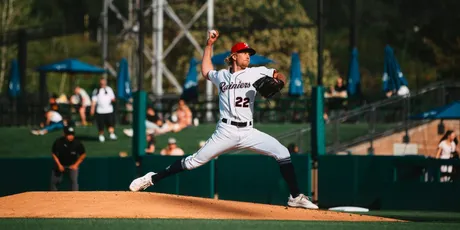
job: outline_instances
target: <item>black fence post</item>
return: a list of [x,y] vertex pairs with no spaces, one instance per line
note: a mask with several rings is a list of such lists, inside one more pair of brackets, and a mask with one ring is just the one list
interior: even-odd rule
[[19,71],[20,83],[20,87],[21,93],[19,97],[18,103],[21,104],[17,107],[19,108],[23,108],[22,104],[26,101],[25,98],[27,93],[26,93],[25,89],[27,62],[27,34],[26,30],[22,29],[18,31],[18,48],[17,55]]
[[446,103],[446,92],[445,85],[442,85],[440,89],[439,102],[441,106],[445,105]]
[[375,131],[376,113],[376,109],[373,105],[371,108],[369,124],[369,134],[371,139],[370,140],[370,146],[368,149],[368,155],[374,155],[374,149],[373,144]]
[[407,143],[406,144],[410,142],[410,138],[408,132],[409,124],[408,124],[410,109],[410,98],[409,96],[405,96],[404,101],[403,99],[404,107],[403,105],[404,111],[404,124],[405,134],[403,138],[403,143]]
[[47,85],[47,76],[45,72],[40,72],[39,75],[39,103],[42,108],[46,106],[48,98]]

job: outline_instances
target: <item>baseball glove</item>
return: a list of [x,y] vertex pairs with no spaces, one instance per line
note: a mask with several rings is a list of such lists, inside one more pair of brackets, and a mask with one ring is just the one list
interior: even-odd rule
[[284,86],[284,82],[280,80],[268,76],[264,76],[253,83],[254,88],[265,98],[270,98],[280,91]]

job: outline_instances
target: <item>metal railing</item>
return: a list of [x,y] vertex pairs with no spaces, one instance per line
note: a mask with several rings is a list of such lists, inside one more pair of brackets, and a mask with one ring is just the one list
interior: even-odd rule
[[326,125],[327,152],[332,154],[341,151],[345,151],[350,147],[365,142],[370,142],[370,147],[367,152],[373,155],[373,141],[377,138],[390,135],[396,132],[405,131],[406,134],[401,141],[405,143],[411,142],[407,130],[430,121],[424,120],[411,120],[410,116],[450,103],[456,100],[460,100],[460,83],[446,82],[440,82],[432,85],[403,97],[394,97],[377,102],[365,105],[360,108],[349,111],[338,111],[330,117],[330,124]]
[[[438,82],[424,88],[405,97],[393,97],[373,103],[363,105],[354,110],[331,111],[330,119],[326,126],[326,152],[332,154],[343,151],[347,151],[348,148],[364,142],[369,142],[371,147],[369,150],[369,154],[373,153],[372,145],[374,140],[378,138],[390,135],[396,132],[405,131],[407,132],[410,128],[418,126],[430,121],[422,121],[410,120],[409,116],[417,114],[446,104],[456,100],[460,100],[460,82]],[[310,152],[310,140],[311,136],[309,124],[306,124],[301,127],[275,137],[283,144],[291,143],[295,143],[299,146],[301,153],[306,153]],[[409,142],[410,138],[407,134],[402,142]]]
[[[308,121],[309,99],[285,98],[277,98],[269,101],[262,99],[256,100],[254,118],[257,122],[264,123],[284,123],[288,122],[305,123]],[[38,124],[44,120],[44,112],[47,105],[43,105],[37,100],[32,100],[36,97],[31,96],[26,100],[19,102],[13,101],[6,98],[0,99],[0,126],[33,126]],[[188,102],[187,103],[191,110],[194,118],[198,118],[201,123],[215,123],[219,118],[219,105],[217,99],[210,101],[203,100]],[[168,119],[177,107],[179,96],[167,97],[158,100],[150,100],[148,105],[153,107],[164,119]],[[118,123],[125,124],[130,124],[132,121],[129,115],[132,113],[132,106],[123,102],[117,102],[115,106],[115,111]],[[63,116],[73,120],[78,121],[79,117],[72,105],[68,104],[59,104],[59,111]],[[209,101],[212,106],[211,111],[211,120],[207,118],[208,111],[207,105]],[[87,118],[91,121],[91,116]]]

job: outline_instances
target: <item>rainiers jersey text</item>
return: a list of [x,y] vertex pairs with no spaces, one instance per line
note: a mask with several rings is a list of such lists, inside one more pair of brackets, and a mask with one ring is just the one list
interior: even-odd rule
[[252,121],[253,117],[254,101],[257,92],[253,86],[253,83],[262,77],[267,76],[273,77],[275,69],[269,69],[265,67],[248,67],[246,69],[233,73],[226,69],[218,70],[220,71],[212,70],[208,73],[209,80],[219,89],[219,109],[221,118],[225,118],[243,122]]

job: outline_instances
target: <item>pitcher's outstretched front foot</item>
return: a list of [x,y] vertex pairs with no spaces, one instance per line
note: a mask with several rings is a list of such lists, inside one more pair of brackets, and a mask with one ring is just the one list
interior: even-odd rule
[[300,195],[295,198],[294,198],[290,195],[288,202],[288,206],[293,207],[299,207],[309,209],[318,209],[318,206],[312,203],[308,197],[303,194],[298,194]]
[[152,176],[156,174],[157,173],[151,172],[147,173],[147,174],[132,181],[129,187],[130,190],[136,192],[142,190],[144,190],[150,186],[154,185],[153,184],[152,180]]

